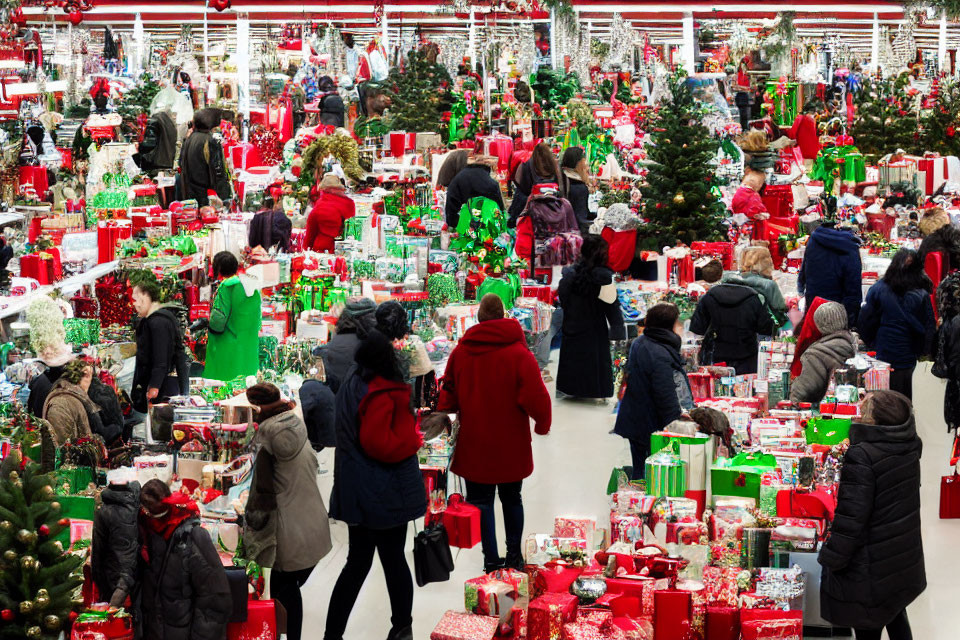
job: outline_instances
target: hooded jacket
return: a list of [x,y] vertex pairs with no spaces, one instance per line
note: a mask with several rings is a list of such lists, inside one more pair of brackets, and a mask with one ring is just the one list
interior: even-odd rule
[[[355,365],[339,387],[336,398],[337,447],[335,457],[334,485],[331,497],[330,516],[345,523],[376,529],[394,528],[423,516],[426,512],[426,496],[416,451],[400,461],[391,463],[378,460],[367,452],[361,444],[361,425],[360,406],[372,389],[374,395],[364,406],[369,410],[385,413],[388,406],[393,410],[400,407],[409,413],[409,387],[395,383],[384,385],[373,380],[368,385],[358,373]],[[383,435],[395,426],[391,423],[367,424],[362,426],[384,429]],[[365,434],[363,439],[374,438],[374,434]],[[403,393],[400,387],[406,388],[406,397],[402,399]],[[374,404],[385,403],[382,408]]]
[[[516,225],[516,235],[515,250],[516,254],[532,263],[536,261],[535,249],[537,241],[551,238],[560,234],[570,233],[579,234],[578,222],[570,202],[565,199],[545,194],[528,197],[527,206]],[[567,264],[574,261],[570,260]]]
[[534,171],[532,159],[528,159],[517,167],[513,180],[515,186],[513,198],[509,209],[508,222],[509,227],[515,226],[519,217],[526,209],[528,199],[532,193],[533,187],[539,184],[559,183],[559,176],[541,176]]
[[124,420],[122,411],[116,391],[110,386],[94,375],[87,396],[99,407],[100,428],[99,432],[94,429],[94,425],[91,425],[91,429],[100,434],[108,445],[114,442],[123,432]]
[[[189,385],[189,374],[179,321],[172,310],[163,306],[148,316],[139,320],[136,329],[136,340],[137,348],[131,397],[136,398],[138,386],[145,393],[147,389],[156,388],[161,390],[161,395],[157,401],[161,402],[164,390],[174,391],[175,386],[178,393],[186,393]],[[134,407],[144,412],[146,408]]]
[[820,551],[819,561],[823,568],[821,587],[821,615],[833,625],[875,629],[886,625],[924,591],[926,582],[921,532],[920,497],[922,443],[916,433],[915,422],[912,416],[906,424],[892,426],[853,424],[850,431],[850,445],[844,460],[838,492],[838,502],[829,537]]
[[739,273],[733,272],[725,272],[721,282],[749,287],[756,291],[761,297],[767,310],[773,317],[778,328],[787,322],[787,306],[780,289],[775,281],[754,272]]
[[[271,478],[254,478],[252,484],[258,486],[272,486],[277,508],[268,516],[276,521],[258,529],[244,528],[244,541],[257,548],[275,551],[273,562],[265,563],[261,557],[254,558],[262,564],[281,571],[292,572],[314,567],[332,548],[327,512],[316,481],[318,465],[316,455],[309,443],[306,426],[291,409],[271,417],[260,423],[253,445],[262,447],[258,455],[270,455],[273,463],[266,467],[268,473],[272,471]],[[255,476],[264,470],[259,464],[255,469]],[[256,499],[252,488],[250,499]]]
[[122,485],[110,485],[101,492],[101,503],[95,512],[92,545],[92,576],[103,601],[110,601],[114,591],[120,590],[130,596],[137,581],[137,561],[139,546],[139,539],[137,519],[140,507],[139,499],[140,485],[136,482]]
[[336,394],[341,384],[347,377],[355,362],[355,356],[360,344],[360,338],[355,330],[347,332],[335,332],[327,344],[321,347],[321,355],[327,380],[331,390]]
[[239,376],[255,375],[259,369],[259,333],[262,318],[261,299],[258,280],[244,274],[229,277],[219,285],[210,313],[207,351],[203,377],[214,380],[229,381]]
[[179,164],[181,177],[183,200],[196,199],[200,207],[209,205],[208,190],[213,190],[222,201],[232,197],[233,193],[225,166],[224,152],[219,142],[207,131],[196,130],[182,142]]
[[[99,408],[78,385],[72,383],[61,377],[53,386],[44,403],[42,417],[50,423],[55,446],[61,447],[69,440],[91,436],[93,432],[90,418],[99,412]],[[96,423],[99,427],[99,417]]]
[[347,195],[331,190],[323,190],[307,218],[304,248],[311,251],[332,253],[334,249],[334,240],[343,233],[344,221],[355,216],[356,210],[354,201]]
[[563,178],[566,185],[566,192],[564,196],[570,203],[582,235],[587,233],[591,224],[596,219],[596,212],[589,211],[589,189],[576,171],[568,168],[562,168]]
[[857,319],[862,300],[862,292],[861,261],[859,252],[860,244],[858,240],[851,232],[828,227],[820,226],[812,233],[806,247],[798,278],[799,291],[805,295],[807,308],[815,297],[842,303],[847,310],[850,327],[857,326]]
[[327,447],[335,447],[336,443],[335,412],[335,394],[329,385],[316,379],[309,379],[304,381],[299,390],[299,395],[304,421],[311,444],[316,451],[320,451]]
[[[619,408],[614,429],[616,434],[626,438],[643,442],[649,447],[650,435],[680,418],[683,410],[692,408],[692,394],[686,374],[684,361],[680,353],[681,337],[666,330],[650,329],[634,341],[630,348],[627,365],[627,382],[626,391]],[[687,399],[689,406],[682,406],[681,395]]]
[[178,139],[177,128],[171,113],[165,110],[153,114],[148,121],[143,139],[138,148],[138,153],[133,155],[133,159],[140,168],[147,172],[173,168],[176,157],[176,148]]
[[701,355],[703,364],[725,363],[736,370],[737,376],[757,372],[758,335],[772,335],[775,329],[774,320],[756,291],[748,286],[725,283],[713,287],[701,297],[692,317],[689,329],[692,333],[703,336]]
[[443,379],[438,407],[440,412],[459,413],[460,424],[452,466],[453,472],[469,481],[486,484],[517,482],[529,476],[533,470],[530,421],[534,421],[534,431],[541,436],[549,433],[552,416],[551,398],[543,382],[536,359],[528,347],[520,324],[513,317],[480,322],[468,330],[450,355]]
[[490,166],[480,163],[466,165],[451,181],[446,191],[445,214],[446,225],[451,229],[455,229],[459,221],[462,206],[474,197],[480,196],[485,197],[497,203],[501,211],[505,210],[502,194],[499,183],[490,174]]
[[859,332],[868,346],[876,350],[878,359],[888,363],[895,369],[907,369],[915,367],[919,357],[926,355],[930,352],[936,327],[930,293],[920,289],[909,290],[902,296],[898,296],[886,282],[880,280],[869,289],[864,306],[859,313]]
[[613,272],[604,267],[587,268],[581,264],[563,269],[557,292],[563,310],[562,327],[562,338],[556,382],[557,391],[571,396],[585,398],[609,398],[614,394],[610,340],[625,340],[626,333],[613,279]]
[[290,248],[290,240],[292,232],[292,222],[282,209],[267,209],[257,213],[251,221],[248,236],[248,245],[253,248],[260,246],[269,251],[272,247],[276,246],[280,252],[288,252]]
[[819,403],[826,395],[833,372],[856,354],[856,338],[848,331],[840,331],[822,337],[807,348],[801,356],[802,369],[800,375],[792,381],[790,389],[790,401],[801,402]]

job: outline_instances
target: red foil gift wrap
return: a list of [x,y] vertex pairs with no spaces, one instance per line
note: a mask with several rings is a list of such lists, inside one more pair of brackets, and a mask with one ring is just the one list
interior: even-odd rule
[[116,259],[116,253],[117,245],[123,240],[131,237],[133,232],[132,222],[128,220],[112,220],[98,222],[97,230],[98,264],[110,262]]
[[99,303],[101,326],[106,327],[113,325],[129,326],[133,313],[131,294],[131,289],[126,282],[120,281],[113,275],[104,277],[95,287],[96,296]]
[[449,499],[446,510],[443,515],[443,524],[448,534],[450,546],[464,548],[472,548],[480,542],[480,512],[478,508],[464,501],[459,494],[452,494]]
[[613,594],[620,593],[628,597],[637,598],[640,603],[642,615],[653,615],[655,605],[655,593],[658,587],[663,588],[667,586],[667,580],[657,580],[651,577],[629,576],[620,578],[612,578],[607,580],[607,593]]
[[59,280],[63,275],[59,249],[51,248],[41,252],[25,255],[20,258],[20,276],[35,279],[42,285],[49,285]]
[[704,567],[702,574],[704,588],[705,604],[709,606],[736,606],[738,602],[738,591],[737,576],[740,571],[740,567]]
[[588,623],[578,622],[573,623],[568,623],[563,626],[561,640],[626,640],[626,635],[624,631],[618,627],[611,624],[607,627],[602,628]]
[[430,640],[491,640],[497,632],[499,625],[499,619],[495,617],[484,616],[452,611],[447,611],[431,633]]
[[247,600],[247,618],[246,622],[228,623],[226,640],[278,640],[279,636],[277,625],[276,605],[274,600]]
[[748,609],[741,611],[741,631],[743,640],[803,640],[803,611],[783,611],[768,609]]
[[740,637],[740,612],[737,607],[729,606],[708,606],[706,609],[706,640],[738,640]]
[[500,619],[501,623],[508,622],[510,612],[518,597],[516,590],[510,584],[498,580],[491,575],[485,575],[473,579],[467,580],[464,585],[464,595],[465,609],[471,613],[488,616],[496,616]]
[[528,619],[527,640],[561,640],[564,625],[576,621],[578,598],[568,593],[547,593],[531,602],[528,611]]
[[560,538],[574,538],[587,541],[592,543],[596,532],[597,526],[596,518],[590,517],[583,517],[561,516],[555,518],[554,532],[554,536]]
[[654,637],[658,640],[688,640],[691,629],[691,594],[686,591],[668,589],[655,592],[655,606],[653,619]]
[[680,580],[677,585],[677,589],[691,593],[691,627],[690,640],[703,640],[705,636],[706,616],[706,610],[705,589],[703,583],[695,580]]

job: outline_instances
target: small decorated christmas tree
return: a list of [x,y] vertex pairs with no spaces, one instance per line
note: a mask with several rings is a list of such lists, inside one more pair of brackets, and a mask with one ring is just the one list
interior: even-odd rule
[[54,491],[52,475],[41,473],[38,465],[29,462],[23,472],[9,471],[7,463],[0,479],[0,546],[3,550],[0,565],[0,637],[35,640],[56,640],[75,615],[74,608],[79,605],[74,599],[83,580],[79,570],[84,561],[82,556],[66,553],[61,542],[53,539],[70,523],[60,515],[61,508]]
[[931,95],[934,99],[934,105],[929,117],[925,118],[920,136],[922,143],[922,151],[929,151],[936,152],[943,156],[960,156],[960,85],[955,80],[944,78],[935,82]]
[[647,177],[647,185],[641,188],[643,199],[643,217],[648,220],[641,232],[648,238],[646,245],[657,249],[681,241],[688,244],[694,241],[720,239],[726,208],[716,193],[719,180],[715,175],[712,163],[718,153],[719,141],[713,138],[702,122],[705,108],[695,100],[685,74],[681,72],[668,78],[670,99],[662,104],[653,121],[652,147],[648,147],[648,159],[652,162]]
[[386,84],[392,88],[391,103],[388,114],[392,129],[410,132],[440,132],[440,123],[444,112],[449,111],[453,102],[451,80],[446,67],[436,62],[432,49],[428,46],[417,50],[410,50],[402,68],[394,67],[390,72]]
[[855,120],[850,132],[860,152],[876,160],[885,155],[901,149],[909,153],[915,153],[919,150],[917,111],[914,98],[908,96],[904,88],[905,81],[898,79],[885,79],[878,81],[866,81],[863,91],[859,94]]

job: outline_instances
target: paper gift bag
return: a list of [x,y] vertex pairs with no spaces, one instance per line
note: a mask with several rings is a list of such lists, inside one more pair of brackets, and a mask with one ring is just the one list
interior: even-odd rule
[[706,611],[706,640],[739,640],[740,636],[740,623],[739,608],[731,606],[707,606]]
[[954,473],[953,475],[943,476],[941,480],[940,495],[940,519],[947,519],[960,518],[960,475]]
[[654,454],[646,459],[645,477],[647,484],[647,494],[662,497],[682,497],[686,489],[686,464],[674,450],[668,449]]
[[247,620],[243,622],[227,623],[227,640],[275,640],[279,639],[277,608],[274,600],[248,600],[247,605]]
[[773,455],[763,454],[742,453],[729,460],[729,464],[722,466],[714,466],[711,470],[712,491],[714,495],[747,497],[759,501],[760,476],[765,471],[774,469],[776,465],[776,459]]
[[446,510],[443,514],[442,520],[448,534],[450,546],[465,548],[471,548],[480,542],[480,512],[477,507],[464,501],[460,494],[452,494],[449,498]]

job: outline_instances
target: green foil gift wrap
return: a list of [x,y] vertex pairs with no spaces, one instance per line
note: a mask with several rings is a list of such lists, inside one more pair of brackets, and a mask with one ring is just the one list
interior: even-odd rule
[[719,459],[711,470],[712,492],[714,496],[734,496],[752,498],[759,502],[761,476],[764,472],[772,470],[776,467],[776,459],[773,455],[756,453],[742,453],[730,459]]
[[683,497],[686,490],[686,463],[672,448],[668,448],[652,455],[646,459],[645,468],[645,477],[648,495],[662,497]]
[[65,318],[63,322],[66,335],[65,340],[67,343],[78,347],[87,346],[100,343],[100,337],[101,327],[99,319],[77,318]]

